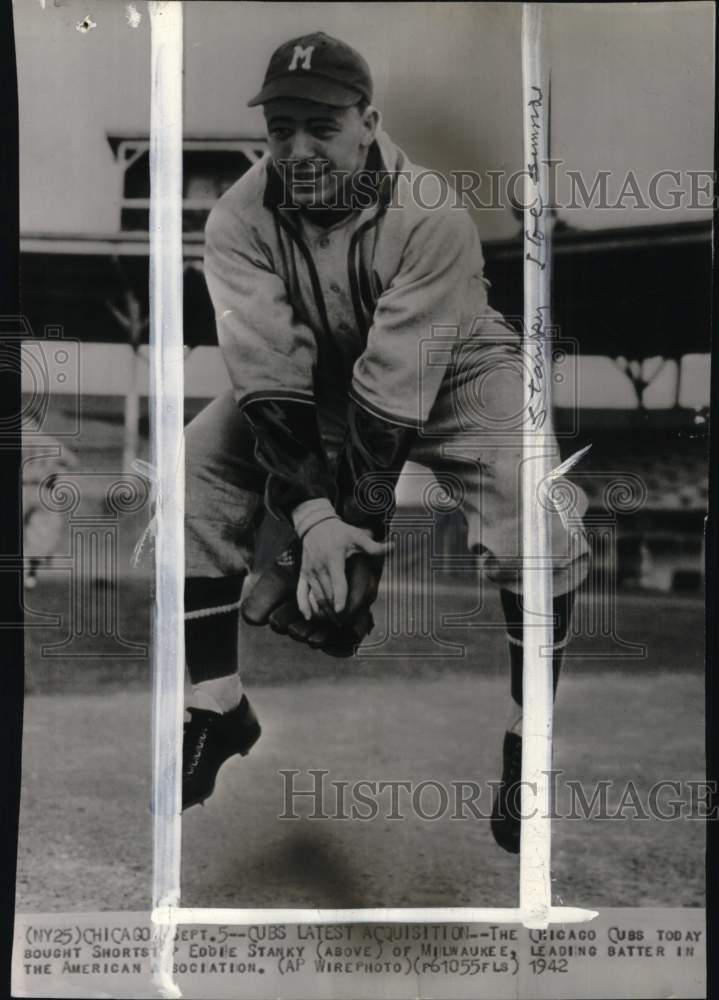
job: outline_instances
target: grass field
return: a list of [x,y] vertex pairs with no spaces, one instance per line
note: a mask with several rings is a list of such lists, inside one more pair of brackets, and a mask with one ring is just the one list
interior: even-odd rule
[[[441,616],[471,611],[472,600],[465,591],[439,592],[437,640],[463,643],[463,657],[430,657],[439,647],[416,642],[413,657],[372,657],[340,662],[308,651],[261,629],[243,634],[241,656],[245,683],[265,730],[249,758],[229,762],[208,805],[188,811],[183,824],[183,902],[188,905],[314,905],[321,906],[428,905],[512,905],[517,899],[518,861],[495,846],[485,819],[423,819],[404,807],[402,820],[387,820],[388,798],[380,799],[379,815],[370,821],[277,819],[283,808],[283,769],[298,769],[297,786],[308,787],[310,768],[328,769],[327,781],[394,780],[483,783],[499,778],[499,755],[508,695],[507,654],[501,629],[496,596],[471,620],[473,627],[444,628]],[[69,644],[59,656],[42,655],[42,648],[68,637],[68,592],[59,580],[47,572],[29,598],[30,609],[57,612],[60,624],[29,629],[18,895],[19,910],[141,909],[148,906],[151,881],[150,765],[150,704],[147,658],[116,659],[112,641],[97,637],[94,656],[78,658]],[[660,780],[682,782],[679,798],[688,799],[685,781],[703,779],[703,721],[702,606],[696,600],[621,596],[615,626],[624,641],[646,644],[646,658],[600,658],[614,648],[611,639],[580,635],[573,644],[557,701],[554,766],[590,792],[596,781],[611,781],[614,805],[630,778],[645,807],[651,785]],[[600,906],[703,905],[704,829],[699,819],[632,819],[631,809],[625,819],[557,819],[553,825],[553,883],[556,902]],[[120,584],[118,630],[127,642],[148,643],[151,592],[147,581],[140,577]],[[567,811],[565,789],[559,788],[557,812]],[[437,800],[428,795],[424,808],[430,812]],[[380,607],[377,636],[385,629]]]

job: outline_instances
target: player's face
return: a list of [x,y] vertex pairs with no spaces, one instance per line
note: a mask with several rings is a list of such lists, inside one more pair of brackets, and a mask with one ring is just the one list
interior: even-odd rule
[[268,129],[268,139],[271,156],[282,171],[293,203],[301,207],[332,208],[344,205],[343,191],[348,190],[348,180],[364,166],[368,149],[374,138],[377,125],[377,112],[371,107],[360,113],[357,107],[339,108],[301,99],[278,99],[267,104],[263,107]]

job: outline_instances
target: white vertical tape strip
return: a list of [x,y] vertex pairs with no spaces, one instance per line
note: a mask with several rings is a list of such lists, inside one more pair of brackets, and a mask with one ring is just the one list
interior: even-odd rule
[[542,3],[523,4],[522,47],[525,182],[524,187],[524,345],[526,366],[522,478],[522,519],[524,622],[522,813],[520,865],[520,909],[525,912],[525,926],[544,927],[549,922],[551,907],[550,860],[551,856],[549,782],[551,763],[553,694],[551,658],[540,653],[552,645],[552,576],[548,558],[550,554],[550,521],[546,503],[541,503],[540,486],[551,471],[551,352],[546,333],[551,324],[550,302],[551,280],[551,233],[548,221],[550,193],[548,187],[549,78],[543,48]]
[[[178,907],[180,899],[181,832],[181,776],[184,666],[183,597],[184,567],[183,338],[182,181],[182,3],[150,2],[151,47],[150,242],[150,318],[152,463],[157,471],[155,559],[156,587],[153,645],[153,907]],[[175,924],[171,918],[163,927],[156,927],[156,946],[153,972],[155,985],[163,996],[181,996],[172,976]]]

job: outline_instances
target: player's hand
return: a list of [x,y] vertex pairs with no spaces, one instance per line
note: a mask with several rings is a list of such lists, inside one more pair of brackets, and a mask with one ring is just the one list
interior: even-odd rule
[[374,626],[371,607],[377,596],[385,555],[369,556],[363,552],[357,552],[350,556],[345,567],[348,587],[348,593],[344,611],[330,619],[322,612],[313,592],[309,591],[308,601],[314,613],[309,621],[303,616],[294,598],[278,607],[269,615],[268,624],[274,631],[335,657],[351,657],[356,649],[371,632]]
[[[371,632],[374,626],[371,607],[377,597],[385,555],[369,556],[361,551],[349,557],[346,566],[346,573],[348,584],[348,594],[345,608],[336,621],[329,621],[325,615],[315,613],[310,622],[299,617],[296,621],[287,624],[286,634],[298,641],[307,643],[311,648],[318,649],[329,655],[342,658],[352,656],[355,650]],[[310,590],[309,605],[314,609],[320,607]]]
[[[366,557],[381,557],[392,548],[392,543],[375,541],[368,530],[350,525],[338,518],[331,518],[319,523],[309,530],[303,539],[302,562],[297,589],[297,604],[306,620],[316,617],[324,618],[336,624],[340,623],[340,616],[345,609],[348,601],[348,582],[345,570],[347,560],[356,553],[362,553]],[[357,595],[360,584],[356,584],[351,594],[351,604],[359,605]]]

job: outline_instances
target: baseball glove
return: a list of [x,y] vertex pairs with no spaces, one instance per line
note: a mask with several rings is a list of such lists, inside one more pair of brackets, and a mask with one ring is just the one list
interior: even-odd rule
[[260,577],[240,608],[244,621],[253,626],[269,625],[275,632],[336,657],[345,658],[352,656],[356,647],[373,629],[374,623],[370,608],[376,598],[384,559],[357,553],[347,560],[348,596],[345,609],[334,623],[317,618],[306,620],[300,611],[295,598],[301,560],[301,544],[296,540],[274,560],[272,564]]

